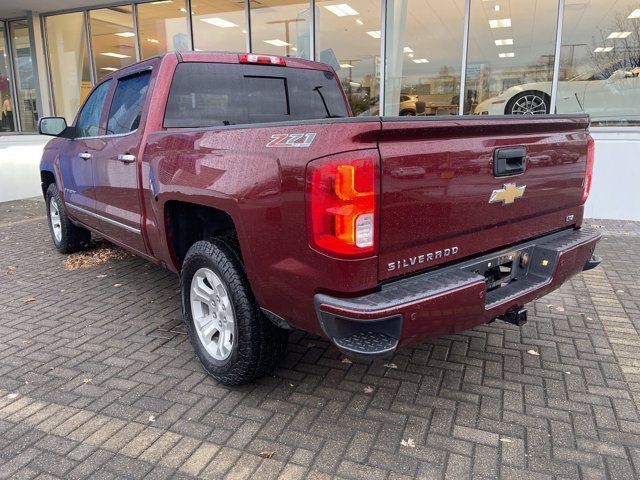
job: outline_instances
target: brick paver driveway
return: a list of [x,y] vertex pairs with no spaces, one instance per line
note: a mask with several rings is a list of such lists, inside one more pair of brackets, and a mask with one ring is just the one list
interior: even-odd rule
[[[556,293],[530,305],[530,322],[521,329],[499,322],[399,352],[390,362],[347,363],[327,341],[297,333],[292,335],[287,357],[275,374],[243,388],[225,388],[206,376],[193,354],[181,323],[177,280],[173,275],[134,257],[100,266],[70,271],[63,269],[65,258],[52,250],[40,200],[0,204],[0,478],[157,478],[198,476],[208,478],[497,478],[636,478],[640,473],[640,402],[639,311],[640,225],[598,221],[605,236],[598,250],[605,259],[603,266],[579,276]],[[272,458],[261,458],[261,452],[274,452]]]

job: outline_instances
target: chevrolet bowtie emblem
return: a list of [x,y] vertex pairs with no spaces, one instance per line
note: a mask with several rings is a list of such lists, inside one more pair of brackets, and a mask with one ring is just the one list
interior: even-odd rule
[[519,187],[514,183],[507,183],[509,184],[504,184],[502,189],[497,189],[493,191],[490,198],[489,203],[493,203],[502,202],[503,205],[506,205],[514,203],[516,199],[521,198],[524,194],[527,185],[524,185]]

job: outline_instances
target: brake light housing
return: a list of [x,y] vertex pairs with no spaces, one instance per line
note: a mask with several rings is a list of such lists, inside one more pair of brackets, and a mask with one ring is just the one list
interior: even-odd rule
[[593,176],[594,163],[595,159],[595,142],[591,135],[587,135],[587,153],[586,170],[584,182],[584,186],[582,198],[582,203],[585,203],[589,196],[591,188]]
[[261,64],[281,66],[286,66],[286,62],[284,58],[278,56],[255,54],[248,53],[244,53],[239,55],[239,63],[246,63]]
[[378,213],[379,185],[379,163],[377,157],[359,155],[338,159],[331,158],[313,161],[307,166],[306,181],[307,227],[309,244],[314,249],[331,256],[345,258],[361,258],[376,255],[378,248],[377,228],[379,217]]

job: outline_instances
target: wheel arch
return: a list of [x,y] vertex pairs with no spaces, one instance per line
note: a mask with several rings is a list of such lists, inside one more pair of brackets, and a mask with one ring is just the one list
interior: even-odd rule
[[57,184],[55,176],[53,172],[48,170],[41,170],[40,173],[42,192],[45,197],[48,189],[51,184]]

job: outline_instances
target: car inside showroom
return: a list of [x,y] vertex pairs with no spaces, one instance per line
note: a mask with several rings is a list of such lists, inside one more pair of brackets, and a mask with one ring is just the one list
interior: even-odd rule
[[640,219],[639,197],[620,203],[614,194],[620,191],[634,192],[640,168],[634,158],[640,136],[640,2],[624,0],[540,0],[525,2],[510,0],[352,0],[311,0],[306,2],[291,0],[234,1],[228,0],[161,0],[141,2],[106,2],[102,0],[31,0],[0,5],[0,91],[2,111],[0,134],[35,132],[38,118],[56,113],[71,122],[78,108],[90,90],[107,73],[169,50],[245,51],[316,60],[331,65],[339,75],[354,116],[380,115],[391,116],[517,115],[589,113],[592,118],[591,131],[598,145],[593,195],[586,207],[586,216],[601,218]]

